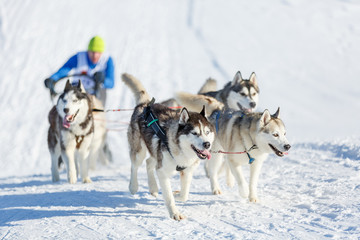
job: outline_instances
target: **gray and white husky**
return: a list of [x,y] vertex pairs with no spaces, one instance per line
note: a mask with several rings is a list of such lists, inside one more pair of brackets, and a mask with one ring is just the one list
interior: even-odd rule
[[216,80],[209,78],[202,87],[199,92],[200,96],[183,92],[178,92],[176,95],[176,99],[179,104],[188,108],[192,111],[196,111],[203,106],[198,102],[204,102],[198,99],[201,97],[206,101],[211,102],[213,98],[222,103],[224,108],[226,109],[230,108],[236,110],[241,110],[244,112],[253,112],[258,105],[259,97],[259,89],[255,73],[252,73],[249,79],[243,79],[239,70],[235,75],[232,81],[227,83],[223,88],[217,91],[205,92],[209,89],[213,89],[216,84]]
[[[135,194],[138,190],[138,184],[137,175],[138,169],[146,156],[147,150],[150,154],[150,158],[147,159],[147,168],[149,187],[150,192],[156,197],[158,190],[154,174],[155,168],[158,177],[165,203],[171,218],[179,220],[186,217],[179,211],[175,205],[175,201],[170,182],[171,177],[176,171],[180,171],[181,189],[179,200],[186,201],[188,197],[191,180],[194,169],[199,165],[199,160],[210,159],[210,148],[214,139],[215,131],[213,125],[206,119],[204,108],[200,113],[188,112],[186,108],[183,108],[180,113],[165,106],[160,104],[154,104],[150,105],[150,97],[140,82],[135,78],[128,74],[123,74],[122,79],[127,86],[131,89],[135,96],[137,106],[134,111],[131,120],[128,131],[128,140],[130,149],[131,167],[131,174],[129,186],[130,193]],[[149,110],[157,118],[153,121],[149,123],[146,121]],[[161,131],[164,133],[166,140],[162,140],[154,131]],[[153,130],[151,124],[159,123],[157,130]]]
[[[259,202],[257,191],[258,180],[263,163],[270,153],[274,153],[281,158],[291,147],[286,137],[286,132],[284,124],[279,117],[279,109],[272,116],[267,109],[261,113],[244,113],[240,111],[225,113],[220,113],[220,111],[215,111],[210,118],[211,122],[216,126],[217,131],[215,140],[213,144],[212,151],[217,152],[208,162],[208,167],[212,190],[213,194],[220,194],[221,192],[218,180],[218,174],[222,164],[224,153],[218,153],[223,152],[229,153],[225,158],[232,173],[237,181],[240,195],[245,198],[249,197],[250,202]],[[242,169],[244,165],[250,165],[250,180],[248,185],[243,174]]]
[[89,161],[94,161],[99,157],[105,143],[106,131],[105,127],[101,122],[94,124],[94,119],[92,110],[94,106],[101,108],[102,106],[101,102],[94,97],[87,94],[81,82],[74,86],[68,80],[65,87],[56,104],[50,111],[48,117],[50,125],[48,132],[48,146],[51,156],[52,162],[51,166],[52,176],[52,180],[55,182],[60,180],[58,167],[60,159],[64,162],[67,170],[67,178],[69,183],[76,183],[80,167],[81,180],[85,183],[90,183],[91,179],[88,175],[89,165]]

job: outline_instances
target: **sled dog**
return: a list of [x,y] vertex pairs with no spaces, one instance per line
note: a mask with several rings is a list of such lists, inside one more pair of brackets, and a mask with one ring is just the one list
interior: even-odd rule
[[199,104],[199,97],[203,97],[205,101],[211,101],[212,98],[214,98],[218,101],[224,104],[224,108],[226,109],[230,108],[236,110],[241,110],[244,112],[253,112],[256,108],[258,104],[259,96],[259,89],[255,73],[252,73],[249,79],[243,79],[239,70],[235,75],[233,80],[229,82],[221,89],[217,91],[207,92],[203,92],[203,89],[207,90],[207,85],[211,84],[216,86],[216,81],[213,79],[208,79],[206,83],[202,87],[200,91],[201,96],[195,96],[197,95],[182,92],[178,92],[175,97],[177,101],[180,105],[185,106],[192,111],[197,111],[203,106]]
[[[257,187],[259,177],[262,165],[269,153],[274,153],[281,158],[291,147],[286,137],[286,132],[285,127],[282,121],[279,117],[279,109],[272,116],[267,109],[262,113],[243,113],[242,111],[226,112],[215,111],[210,117],[210,121],[215,125],[217,130],[216,137],[212,148],[213,156],[208,162],[209,171],[212,194],[222,194],[218,182],[218,175],[222,162],[223,153],[219,153],[219,151],[227,152],[233,154],[227,154],[225,158],[238,184],[240,196],[247,198],[252,202],[258,202]],[[250,165],[250,177],[248,186],[243,174],[241,167],[245,165]]]
[[[88,176],[89,162],[89,158],[90,151],[92,157],[97,158],[99,155],[99,150],[103,146],[105,139],[106,129],[101,127],[101,125],[97,125],[96,138],[93,142],[94,132],[94,122],[92,110],[93,104],[90,97],[86,92],[80,80],[75,87],[68,80],[65,87],[56,104],[50,111],[48,117],[50,125],[48,132],[48,146],[52,162],[51,167],[53,183],[60,180],[58,166],[60,159],[65,163],[68,182],[72,184],[76,183],[78,174],[80,167],[80,174],[83,183],[90,183],[92,179]],[[102,106],[100,102],[96,102],[97,106]]]
[[171,176],[179,170],[181,178],[181,189],[179,200],[186,201],[188,197],[190,184],[194,170],[199,164],[199,160],[210,159],[210,148],[214,139],[215,131],[213,125],[205,118],[205,108],[200,113],[188,112],[185,107],[180,112],[169,108],[160,104],[153,104],[148,94],[140,82],[135,78],[128,74],[122,74],[122,80],[134,93],[137,105],[132,116],[128,131],[128,139],[130,151],[131,167],[131,174],[129,188],[131,194],[135,194],[138,190],[137,172],[145,157],[147,150],[150,154],[150,158],[147,159],[147,168],[149,187],[150,192],[156,197],[158,190],[154,174],[155,169],[161,186],[164,200],[171,218],[178,220],[186,218],[175,206],[175,201],[170,182]]

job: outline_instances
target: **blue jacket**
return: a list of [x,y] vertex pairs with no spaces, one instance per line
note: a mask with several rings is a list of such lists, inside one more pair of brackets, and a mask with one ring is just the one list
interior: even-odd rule
[[[56,83],[58,80],[67,76],[71,70],[76,69],[78,65],[78,59],[77,55],[80,53],[78,53],[73,56],[55,73],[49,78],[53,79]],[[105,88],[113,88],[114,84],[114,66],[113,61],[111,57],[109,57],[107,63],[106,62],[105,74],[105,78],[103,86]],[[87,54],[86,53],[87,64],[89,68],[89,69],[93,69],[98,65],[92,63]]]

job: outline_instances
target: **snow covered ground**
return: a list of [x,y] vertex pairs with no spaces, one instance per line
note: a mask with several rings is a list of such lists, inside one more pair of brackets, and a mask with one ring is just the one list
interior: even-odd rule
[[[176,1],[157,0],[153,1],[139,0],[130,1],[60,0],[0,0],[0,143],[0,239],[151,239],[155,238],[186,239],[360,239],[360,128],[358,123],[360,104],[359,64],[360,60],[360,2],[353,0],[338,0],[318,1],[308,0],[240,1],[198,0]],[[129,121],[130,112],[108,113],[109,125],[109,139],[115,162],[108,166],[99,165],[97,170],[91,172],[92,184],[68,184],[62,171],[60,183],[51,183],[50,158],[47,147],[47,114],[51,107],[50,95],[43,86],[43,81],[77,51],[85,49],[90,38],[97,34],[103,36],[114,59],[116,70],[116,87],[109,92],[107,109],[130,108],[134,106],[133,96],[120,80],[120,73],[127,72],[139,78],[150,93],[159,101],[173,96],[176,91],[196,92],[208,76],[216,78],[221,86],[230,80],[239,69],[245,79],[255,70],[260,88],[260,110],[268,108],[272,113],[281,106],[281,116],[287,127],[287,136],[292,145],[289,155],[283,158],[270,156],[264,165],[259,184],[260,203],[254,204],[239,198],[237,187],[227,188],[222,178],[223,196],[213,196],[201,165],[196,172],[191,186],[189,201],[176,204],[189,218],[178,223],[169,218],[161,194],[156,200],[148,192],[145,167],[139,172],[140,192],[133,196],[127,191],[130,165],[126,136],[126,125],[118,121]],[[179,176],[174,176],[173,189],[179,189]]]

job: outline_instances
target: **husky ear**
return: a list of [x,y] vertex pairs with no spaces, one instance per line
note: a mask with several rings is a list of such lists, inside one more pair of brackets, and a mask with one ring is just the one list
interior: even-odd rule
[[272,116],[274,118],[279,118],[279,114],[280,108],[279,106],[277,110]]
[[86,91],[80,79],[78,82],[77,88],[79,88],[80,89],[82,93],[86,93]]
[[242,77],[241,73],[239,70],[235,75],[232,82],[232,85],[236,85],[234,84],[238,83],[243,80]]
[[257,81],[255,72],[253,72],[250,77],[249,80],[251,82],[255,84],[257,84]]
[[185,125],[189,119],[189,115],[188,110],[184,107],[181,111],[180,115],[179,124],[181,125]]
[[70,90],[72,86],[69,79],[68,79],[65,86],[64,91],[65,92],[69,91]]
[[258,85],[256,76],[255,72],[253,72],[250,77],[249,80],[250,83],[254,83],[252,84],[256,87],[254,88],[258,88]]
[[203,108],[201,112],[199,113],[203,116],[206,117],[205,106],[204,104],[203,107]]
[[271,116],[268,110],[266,109],[263,113],[260,119],[260,126],[263,127],[267,125],[270,121],[271,120]]

